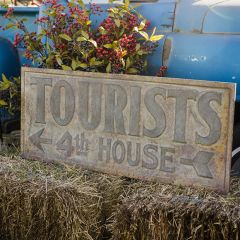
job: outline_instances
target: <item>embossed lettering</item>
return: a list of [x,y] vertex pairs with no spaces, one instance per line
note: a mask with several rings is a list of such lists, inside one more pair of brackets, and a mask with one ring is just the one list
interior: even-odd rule
[[118,85],[111,84],[107,84],[106,88],[105,111],[105,127],[104,131],[107,132],[125,134],[125,130],[124,121],[123,111],[126,106],[127,102],[127,94],[124,88]]
[[56,147],[57,150],[62,150],[66,152],[66,156],[68,157],[71,156],[73,148],[72,145],[72,138],[71,134],[67,131],[68,132],[65,132],[61,139],[57,142]]
[[209,135],[204,137],[196,133],[196,143],[198,144],[207,145],[211,145],[217,142],[221,135],[221,121],[217,113],[210,105],[211,102],[214,101],[221,105],[222,94],[221,93],[213,92],[207,92],[202,95],[199,99],[198,104],[198,110],[200,115],[207,124],[209,127]]
[[[50,101],[50,107],[52,115],[56,123],[62,126],[65,126],[70,123],[73,117],[75,109],[75,101],[74,92],[70,84],[63,80],[61,80],[57,82],[53,88]],[[64,89],[65,101],[64,107],[65,111],[65,115],[63,119],[61,116],[61,106],[60,101],[62,96],[61,95],[61,89],[62,87]]]
[[101,120],[101,106],[102,88],[102,84],[98,83],[91,83],[91,84],[87,82],[80,82],[79,85],[79,90],[80,94],[79,101],[79,118],[83,127],[84,128],[88,130],[92,130],[96,129],[99,125]]
[[112,147],[112,153],[113,159],[116,163],[120,164],[124,161],[125,155],[126,152],[125,147],[122,141],[118,140],[116,141],[115,141]]
[[135,136],[139,136],[140,127],[140,123],[141,103],[141,88],[139,87],[131,87],[130,92],[130,110],[129,129],[129,135]]
[[143,135],[146,136],[153,138],[159,137],[164,131],[166,127],[166,117],[164,111],[160,105],[156,102],[156,96],[159,95],[163,97],[165,100],[166,96],[166,90],[162,88],[156,87],[147,91],[144,98],[144,101],[147,109],[154,119],[155,121],[155,127],[152,129],[147,129],[145,126],[143,129]]
[[161,147],[161,159],[160,170],[166,172],[174,172],[175,170],[175,166],[170,167],[168,166],[167,166],[166,162],[171,162],[169,163],[173,164],[173,155],[168,155],[168,153],[173,154],[175,153],[175,149],[173,148]]
[[44,124],[46,123],[45,118],[45,87],[48,86],[52,86],[52,79],[50,78],[38,78],[34,77],[32,78],[31,79],[31,84],[33,85],[37,85],[36,108],[36,123],[40,123]]
[[143,158],[142,165],[143,167],[149,169],[156,169],[158,165],[158,156],[157,158],[158,147],[156,145],[148,144],[144,146],[143,150],[144,154],[148,159],[148,161],[145,161]]
[[187,114],[187,101],[190,99],[195,101],[198,94],[198,92],[194,90],[186,90],[170,89],[168,92],[168,97],[172,97],[176,99],[175,108],[175,124],[174,137],[174,141],[182,143],[186,143],[185,134],[186,134]]
[[111,141],[112,141],[111,139],[107,139],[107,142],[105,146],[103,142],[104,140],[104,138],[99,138],[99,144],[98,159],[99,161],[103,161],[103,154],[105,151],[106,155],[106,162],[109,162],[110,161],[111,147]]
[[[133,154],[132,151],[132,142],[127,142],[127,160],[130,166],[138,166],[139,162],[140,162],[141,154],[141,145],[140,143],[136,143],[136,147],[134,148],[136,148],[135,153],[137,154]],[[133,156],[136,155],[135,159],[133,159]]]

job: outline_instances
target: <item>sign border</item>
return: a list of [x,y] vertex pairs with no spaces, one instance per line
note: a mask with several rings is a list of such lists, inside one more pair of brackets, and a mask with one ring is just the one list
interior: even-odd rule
[[[229,192],[230,184],[231,157],[232,147],[232,138],[233,132],[234,114],[230,113],[235,110],[236,83],[230,83],[213,81],[201,80],[190,79],[174,78],[161,77],[147,76],[136,75],[120,74],[98,73],[91,72],[73,71],[68,71],[57,69],[50,69],[36,68],[22,67],[21,70],[21,134],[21,152],[22,156],[28,158],[28,157],[24,150],[25,137],[25,133],[24,128],[26,116],[25,105],[25,82],[24,80],[27,73],[36,73],[49,74],[64,75],[76,77],[86,77],[117,80],[122,80],[143,82],[169,84],[174,85],[178,85],[202,87],[215,88],[224,89],[228,89],[229,93],[229,115],[228,122],[227,141],[225,167],[225,171],[223,193]],[[169,79],[171,79],[171,83],[169,83]],[[215,189],[214,186],[210,189]],[[216,189],[218,191],[220,189]]]

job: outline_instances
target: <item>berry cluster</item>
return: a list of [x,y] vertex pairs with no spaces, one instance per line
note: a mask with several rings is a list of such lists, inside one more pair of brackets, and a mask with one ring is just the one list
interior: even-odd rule
[[127,15],[126,19],[127,27],[128,31],[131,31],[134,27],[139,25],[139,21],[137,16],[132,14],[128,15]]
[[148,19],[145,23],[145,25],[143,29],[144,31],[147,30],[148,26],[149,27],[151,23]]
[[100,46],[105,44],[109,44],[112,43],[112,39],[111,36],[107,35],[100,35],[96,40],[97,44]]
[[128,53],[130,54],[136,51],[136,46],[137,42],[136,37],[132,34],[128,35],[128,37],[125,33],[122,38],[119,41],[121,47],[127,50]]
[[113,18],[112,17],[108,17],[101,23],[100,27],[101,26],[109,33],[111,33],[115,31],[117,27],[115,23]]
[[45,23],[49,21],[49,17],[48,16],[44,16],[44,17],[37,18],[35,21],[35,23]]
[[8,8],[8,10],[6,14],[5,13],[4,17],[7,18],[13,14],[14,9],[12,8]]
[[164,77],[166,74],[167,70],[167,66],[161,66],[158,73],[157,74],[158,77]]
[[14,41],[13,43],[16,48],[22,41],[23,39],[23,35],[22,37],[18,32],[15,36]]
[[75,15],[73,14],[80,15],[84,13],[84,11],[77,6],[73,6],[75,7],[69,7],[69,11],[70,15]]
[[108,59],[110,55],[111,55],[113,51],[105,48],[104,47],[100,47],[96,49],[96,56],[100,59]]
[[53,5],[57,5],[57,0],[46,0],[42,2],[46,5],[47,4],[51,4],[53,7]]
[[100,5],[98,5],[95,3],[90,3],[90,10],[92,14],[100,16],[103,11]]
[[25,54],[26,59],[30,59],[31,61],[33,58],[33,56],[30,50],[26,49]]
[[153,52],[155,48],[156,49],[158,47],[158,43],[148,42],[144,42],[141,47],[141,48],[144,52],[149,53]]

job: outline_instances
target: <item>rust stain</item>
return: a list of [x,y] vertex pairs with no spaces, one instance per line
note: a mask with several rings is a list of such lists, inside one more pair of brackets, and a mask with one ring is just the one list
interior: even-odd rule
[[163,50],[163,55],[162,59],[163,61],[163,65],[167,66],[168,60],[170,55],[172,44],[171,40],[170,39],[166,39],[164,43]]

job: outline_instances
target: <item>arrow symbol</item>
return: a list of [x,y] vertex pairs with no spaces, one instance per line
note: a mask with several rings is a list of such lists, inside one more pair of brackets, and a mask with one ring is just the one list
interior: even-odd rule
[[198,176],[208,178],[213,178],[212,174],[208,166],[209,163],[212,158],[213,158],[214,154],[215,153],[211,152],[199,151],[193,159],[189,159],[181,158],[180,163],[185,165],[192,166],[193,166]]
[[41,144],[52,144],[52,139],[42,138],[41,139],[41,135],[42,135],[44,130],[45,130],[43,127],[42,129],[38,131],[31,136],[30,135],[29,139],[32,143],[35,146],[39,149],[44,152],[44,150]]

